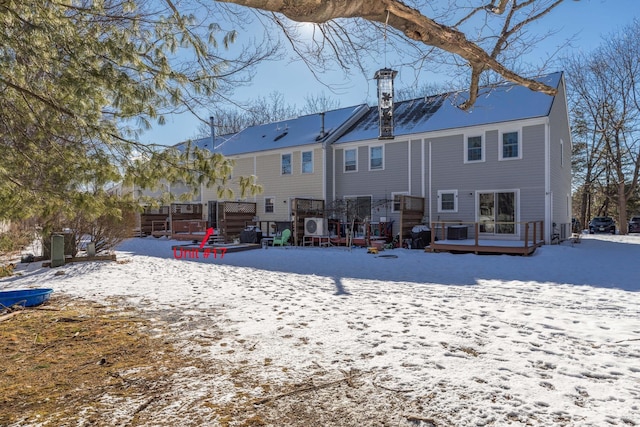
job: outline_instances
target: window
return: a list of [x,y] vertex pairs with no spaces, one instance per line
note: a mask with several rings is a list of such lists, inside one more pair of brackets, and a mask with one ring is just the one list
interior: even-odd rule
[[560,162],[561,166],[564,166],[564,142],[561,138],[560,143]]
[[302,173],[304,174],[308,174],[313,173],[313,152],[311,151],[304,151],[306,152],[302,152]]
[[391,194],[393,199],[392,212],[400,212],[402,207],[401,204],[403,194],[404,195],[408,195],[408,192],[392,192]]
[[350,172],[357,171],[357,149],[348,149],[344,151],[344,172]]
[[289,152],[289,154],[282,154],[281,161],[281,171],[282,175],[291,175],[292,173],[292,156]]
[[465,162],[480,162],[484,161],[484,152],[483,141],[481,136],[473,136],[467,138],[466,142],[465,151]]
[[503,133],[500,143],[500,160],[513,159],[518,159],[522,158],[521,147],[519,135],[519,132],[515,131],[516,132],[507,132]]
[[380,170],[384,169],[383,158],[384,151],[382,146],[375,146],[370,148],[370,161],[369,170]]
[[457,190],[440,190],[437,195],[438,201],[438,212],[457,212]]
[[275,199],[272,197],[266,197],[264,198],[265,206],[264,212],[267,213],[273,213],[274,211]]

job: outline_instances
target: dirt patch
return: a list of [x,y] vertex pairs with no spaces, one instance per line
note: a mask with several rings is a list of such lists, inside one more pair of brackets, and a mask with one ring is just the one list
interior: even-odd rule
[[[312,425],[335,426],[445,426],[417,414],[423,413],[426,402],[410,401],[403,392],[378,386],[373,373],[322,369],[313,365],[305,372],[292,372],[270,360],[256,364],[235,354],[233,360],[225,358],[227,343],[234,338],[220,333],[215,315],[204,318],[193,318],[177,310],[144,312],[119,304],[105,305],[57,294],[44,306],[22,310],[0,322],[0,426],[114,425],[123,426],[307,426]],[[247,342],[246,352],[253,351]]]
[[139,398],[160,392],[167,387],[168,376],[184,363],[183,355],[177,353],[172,345],[150,335],[149,321],[140,317],[136,312],[118,310],[86,301],[56,296],[46,306],[18,311],[0,324],[0,425],[40,423],[47,425],[59,425],[92,420],[92,409],[102,406],[96,403],[108,395],[118,399]]

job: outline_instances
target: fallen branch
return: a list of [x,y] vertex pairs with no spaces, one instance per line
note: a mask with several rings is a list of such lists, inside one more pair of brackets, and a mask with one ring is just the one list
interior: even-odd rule
[[353,387],[352,381],[355,376],[359,376],[363,374],[354,375],[353,373],[349,373],[344,378],[316,385],[310,385],[299,388],[291,391],[268,397],[257,400],[252,404],[256,405],[260,405],[280,399],[286,397],[301,393],[312,391],[315,391],[333,386],[342,383],[346,383],[350,386]]
[[18,310],[20,311],[14,311],[4,315],[0,316],[0,322],[7,320],[13,317],[18,314],[23,312],[23,310]]
[[383,386],[374,382],[373,381],[373,385],[376,387],[389,391],[399,393],[408,393],[416,391],[413,389],[399,390],[401,389],[395,389]]
[[616,343],[616,344],[625,342],[636,341],[640,341],[640,338],[636,338],[638,339],[627,339],[614,342]]
[[425,418],[420,416],[414,415],[405,415],[405,418],[409,421],[413,423],[417,423],[415,422],[422,423],[428,423],[427,426],[431,426],[434,427],[437,425],[435,421],[431,418]]
[[160,397],[159,395],[155,395],[145,402],[140,405],[133,413],[134,416],[145,410],[147,407],[155,401],[159,399]]

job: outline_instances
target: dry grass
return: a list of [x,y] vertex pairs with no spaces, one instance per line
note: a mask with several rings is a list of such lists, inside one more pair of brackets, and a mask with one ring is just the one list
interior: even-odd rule
[[[61,297],[53,297],[46,306],[25,310],[0,323],[0,424],[44,422],[48,425],[59,425],[79,422],[82,406],[98,401],[105,395],[119,396],[146,395],[152,385],[155,389],[165,381],[166,377],[185,362],[184,356],[177,353],[172,346],[160,338],[154,338],[146,331],[150,323],[133,312],[113,311],[106,307],[89,302]],[[129,378],[123,376],[123,372],[136,372]]]
[[[178,311],[143,312],[116,304],[108,306],[55,294],[45,306],[24,310],[0,321],[0,426],[176,426],[215,426],[228,427],[321,425],[326,426],[427,426],[448,424],[416,422],[416,402],[409,404],[403,392],[377,386],[369,374],[350,371],[315,369],[296,373],[297,382],[289,371],[268,358],[256,364],[241,357],[233,362],[224,355],[231,352],[226,345],[236,338],[221,333],[214,315],[205,319],[191,318]],[[283,377],[274,383],[261,379],[261,371],[282,369]],[[236,340],[248,352],[254,351],[244,340]]]

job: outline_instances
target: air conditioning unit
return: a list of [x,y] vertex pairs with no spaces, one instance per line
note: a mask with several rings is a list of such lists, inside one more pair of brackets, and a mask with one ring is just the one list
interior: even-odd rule
[[325,222],[324,218],[305,218],[304,227],[304,236],[319,236],[327,234],[324,232],[325,226]]

